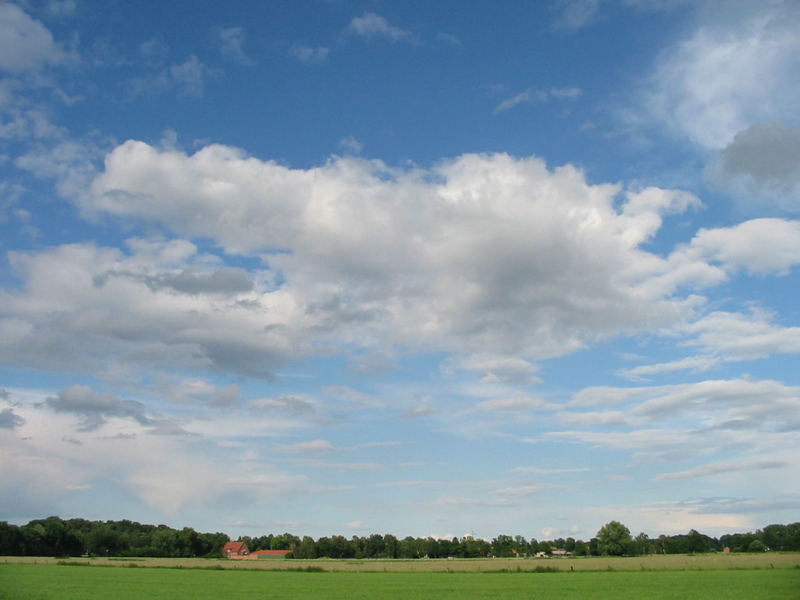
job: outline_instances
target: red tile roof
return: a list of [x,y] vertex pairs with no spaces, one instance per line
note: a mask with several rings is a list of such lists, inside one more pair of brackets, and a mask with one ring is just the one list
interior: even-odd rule
[[247,548],[245,542],[238,541],[236,542],[227,542],[223,547],[223,552],[227,552],[239,554],[247,552]]

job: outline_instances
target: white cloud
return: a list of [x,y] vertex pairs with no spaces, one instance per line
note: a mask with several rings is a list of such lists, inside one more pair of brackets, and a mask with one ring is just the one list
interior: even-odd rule
[[800,353],[800,327],[782,327],[770,322],[773,315],[754,308],[750,315],[722,312],[713,312],[696,322],[686,326],[685,331],[695,337],[685,343],[689,346],[696,346],[710,353],[724,354],[730,359],[741,360],[763,358],[776,353],[785,353],[789,354]]
[[127,90],[130,96],[134,97],[146,94],[156,94],[171,91],[175,91],[179,96],[187,98],[198,98],[203,96],[207,80],[216,75],[217,71],[205,65],[194,54],[182,63],[173,64],[154,74],[132,79],[127,84]]
[[371,12],[366,12],[362,16],[353,18],[347,27],[347,32],[368,39],[377,37],[387,39],[394,42],[400,41],[413,42],[414,38],[411,33],[391,24],[383,17]]
[[290,50],[290,55],[301,62],[308,64],[320,64],[326,62],[329,56],[329,49],[326,47],[312,47],[301,45],[295,45]]
[[442,367],[443,372],[450,373],[456,370],[479,372],[482,383],[508,383],[522,385],[528,385],[535,384],[541,381],[536,375],[539,367],[532,362],[516,357],[497,356],[485,354],[475,354],[473,355],[453,358],[448,360]]
[[254,400],[250,402],[250,407],[257,411],[275,411],[286,412],[296,415],[310,414],[316,412],[316,406],[314,402],[303,396],[292,395],[294,396],[284,396],[269,398],[262,398]]
[[701,251],[704,258],[721,263],[733,271],[743,268],[751,273],[760,274],[774,273],[787,274],[790,268],[800,263],[800,221],[771,218],[751,219],[731,228],[701,229],[691,242],[691,250]]
[[576,31],[586,26],[594,20],[598,13],[600,5],[600,0],[558,0],[556,5],[560,12],[556,20],[556,27],[569,31]]
[[621,411],[587,411],[589,412],[571,413],[565,412],[557,415],[558,420],[568,424],[589,427],[593,427],[610,425],[617,426],[625,426],[634,424],[636,420],[631,418]]
[[[130,141],[117,148],[106,157],[105,172],[95,180],[91,194],[80,199],[85,212],[161,223],[183,236],[210,238],[231,253],[260,254],[285,280],[278,293],[301,311],[318,341],[335,335],[336,343],[374,344],[379,341],[532,357],[558,356],[579,349],[591,340],[667,324],[688,308],[683,299],[672,297],[677,283],[650,285],[674,266],[637,246],[657,232],[663,214],[678,213],[698,201],[684,192],[651,189],[626,192],[626,201],[617,209],[618,186],[586,184],[581,172],[568,165],[550,172],[537,158],[517,159],[504,155],[465,155],[426,171],[393,171],[380,162],[338,157],[319,167],[302,171],[248,157],[237,149],[211,145],[190,156],[174,151],[159,151],[143,143]],[[708,268],[702,261],[684,257],[687,267]]]
[[220,45],[220,49],[223,55],[243,65],[252,65],[256,63],[248,56],[244,49],[244,45],[246,41],[246,31],[241,27],[233,27],[223,29],[218,32],[218,41]]
[[80,431],[92,431],[103,425],[108,417],[120,417],[131,418],[143,425],[154,425],[154,420],[147,415],[145,406],[141,402],[130,400],[123,400],[110,393],[99,393],[84,385],[73,385],[59,391],[57,395],[46,398],[44,405],[57,412],[72,413],[80,416],[82,420]]
[[541,475],[576,473],[587,472],[591,470],[587,468],[572,468],[548,469],[537,467],[528,466],[526,467],[517,467],[511,470],[512,472],[536,474]]
[[[237,275],[232,282],[223,277],[223,286],[212,277],[218,271],[210,258],[196,253],[195,246],[185,241],[129,240],[130,254],[89,244],[60,246],[37,253],[11,253],[10,262],[26,282],[24,289],[0,293],[3,308],[0,312],[0,356],[10,364],[60,369],[91,369],[100,373],[120,363],[147,370],[199,367],[266,377],[298,348],[285,337],[293,309],[281,299],[282,292],[269,293],[272,283],[268,272],[251,274],[252,289]],[[173,281],[188,269],[196,273],[210,273],[207,279],[191,280],[192,287],[153,284]]]
[[581,95],[582,90],[578,88],[554,88],[539,90],[530,88],[505,100],[498,104],[493,111],[493,115],[509,110],[523,103],[546,102],[552,99],[575,99]]
[[329,453],[335,451],[337,448],[332,443],[325,440],[318,439],[305,442],[301,442],[281,447],[280,450],[291,453]]
[[462,46],[461,40],[455,35],[448,33],[441,32],[436,34],[436,39],[441,42],[454,46],[458,47]]
[[634,380],[641,380],[647,378],[648,376],[679,371],[703,372],[712,369],[722,363],[721,358],[713,356],[690,356],[678,360],[653,364],[643,365],[635,367],[622,369],[617,372],[619,375]]
[[759,471],[767,469],[782,469],[788,465],[785,461],[771,461],[720,463],[714,463],[679,472],[662,473],[654,478],[655,481],[663,481],[706,477],[711,476],[728,473],[737,473],[751,471]]
[[42,23],[30,17],[17,6],[9,2],[5,2],[0,5],[0,68],[12,72],[18,72],[35,69],[46,64],[60,61],[63,56],[49,31]]
[[[26,421],[17,430],[24,438],[0,435],[0,452],[9,459],[0,478],[0,501],[10,514],[27,519],[68,496],[88,489],[96,496],[124,491],[122,510],[128,514],[141,512],[145,506],[154,507],[162,515],[179,516],[185,521],[194,511],[245,506],[310,489],[305,477],[288,474],[258,461],[239,461],[239,448],[227,449],[201,437],[150,435],[152,424],[138,421],[139,411],[116,397],[76,388],[56,394],[27,390],[11,390],[11,395],[21,405],[16,409]],[[82,414],[100,414],[104,421],[90,431],[74,431],[75,413]],[[222,420],[214,424],[217,435],[226,426],[231,436],[250,435],[245,426],[251,417],[233,425]],[[65,411],[56,412],[47,408],[47,397],[52,399]]]
[[493,491],[492,494],[507,498],[523,498],[537,494],[543,490],[553,487],[546,484],[533,484],[531,485],[517,486],[498,489]]
[[422,404],[411,408],[404,413],[402,417],[411,419],[416,418],[429,416],[437,411],[434,408],[426,404]]
[[493,399],[480,402],[476,405],[476,409],[484,411],[501,411],[516,412],[534,410],[542,411],[543,410],[554,410],[557,406],[538,399],[521,396],[523,397],[501,398]]
[[690,36],[665,52],[653,74],[645,101],[646,110],[662,124],[677,135],[688,139],[703,148],[717,150],[730,144],[736,135],[756,123],[781,121],[785,118],[797,120],[795,108],[800,100],[800,82],[795,75],[800,67],[800,38],[796,34],[800,21],[800,8],[793,2],[754,2],[730,4],[724,12],[714,3],[699,13],[702,20]]
[[361,153],[365,145],[353,136],[349,136],[339,141],[339,145],[343,150],[346,154],[356,155]]
[[[15,159],[14,164],[17,168],[24,170],[41,179],[55,179],[58,193],[65,197],[73,197],[85,191],[96,174],[96,165],[102,157],[102,150],[94,145],[74,139],[60,139],[56,141],[50,139],[45,143],[37,143],[28,151]],[[41,132],[34,137],[63,138],[60,131],[53,130],[42,136]]]
[[67,17],[73,14],[77,8],[77,4],[76,0],[48,0],[45,9],[49,15],[60,18]]
[[[743,378],[661,386],[622,388],[587,388],[577,395],[571,406],[618,406],[614,411],[582,412],[578,410],[557,414],[560,420],[568,419],[591,428],[587,430],[558,431],[553,429],[539,436],[522,441],[537,443],[558,440],[629,454],[639,462],[691,461],[698,465],[698,474],[714,472],[714,465],[722,459],[725,464],[763,464],[765,455],[776,461],[776,449],[794,447],[800,427],[800,388],[769,380],[756,380]],[[623,429],[614,431],[612,424]]]

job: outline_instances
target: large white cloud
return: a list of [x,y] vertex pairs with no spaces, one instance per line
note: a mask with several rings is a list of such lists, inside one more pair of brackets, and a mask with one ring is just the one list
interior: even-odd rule
[[581,172],[568,165],[551,171],[536,158],[518,159],[505,155],[465,155],[428,170],[396,171],[379,162],[350,158],[334,158],[321,167],[301,170],[250,157],[231,147],[209,146],[192,155],[154,148],[141,142],[127,141],[107,156],[104,169],[80,203],[86,214],[103,214],[158,223],[185,237],[209,238],[231,253],[258,254],[282,277],[281,291],[294,303],[319,341],[334,333],[337,344],[399,343],[470,352],[521,353],[530,357],[557,356],[577,349],[594,339],[671,322],[686,306],[673,296],[674,286],[648,287],[648,280],[672,268],[666,261],[638,247],[658,232],[664,213],[679,213],[700,202],[685,192],[651,189],[624,192],[616,185],[588,185]]
[[[0,469],[0,500],[11,518],[23,520],[34,518],[38,513],[53,510],[53,505],[68,506],[82,493],[90,493],[100,498],[123,489],[124,505],[121,510],[138,515],[147,507],[154,509],[153,518],[178,518],[180,523],[191,522],[193,515],[219,514],[220,510],[238,511],[250,506],[263,506],[279,496],[308,493],[312,486],[306,477],[279,469],[270,462],[274,457],[256,451],[265,438],[280,438],[301,424],[245,410],[229,412],[222,418],[198,417],[183,421],[194,435],[168,435],[158,426],[176,418],[174,414],[155,416],[139,401],[128,401],[77,384],[55,393],[36,390],[12,389],[7,394],[19,419],[13,430],[0,427],[0,453],[7,458]],[[90,427],[76,427],[75,414],[92,423]]]
[[618,374],[636,380],[659,374],[686,371],[702,372],[715,368],[725,363],[761,359],[777,354],[800,354],[800,327],[784,326],[774,322],[775,316],[755,306],[747,313],[736,313],[721,311],[714,311],[692,322],[684,324],[664,332],[670,338],[682,337],[681,346],[692,348],[700,353],[675,360],[653,364],[646,364],[620,370]]
[[762,218],[749,220],[731,228],[701,229],[691,243],[691,251],[698,251],[708,260],[720,263],[733,272],[743,268],[751,273],[762,274],[772,273],[785,274],[794,266],[800,263],[800,221],[772,218]]
[[718,150],[732,142],[736,134],[759,122],[797,121],[796,107],[800,97],[800,84],[796,76],[800,63],[800,37],[796,35],[800,20],[800,7],[794,2],[742,2],[728,4],[723,12],[716,3],[709,3],[698,10],[698,24],[687,38],[665,50],[653,73],[645,102],[648,113],[676,134],[685,137],[704,148]]
[[12,72],[18,72],[37,68],[46,63],[60,60],[63,55],[54,41],[52,35],[42,23],[32,18],[15,5],[9,2],[0,3],[0,68]]
[[172,242],[129,239],[129,253],[88,244],[63,245],[37,253],[11,253],[11,263],[26,282],[21,290],[0,292],[0,355],[5,363],[49,369],[111,370],[115,363],[127,363],[143,369],[201,368],[268,378],[276,366],[303,349],[301,340],[291,338],[304,328],[302,323],[293,326],[293,301],[280,291],[264,293],[271,285],[269,273],[256,273],[256,283],[239,271],[223,268],[214,257],[198,255],[193,244],[177,240]]

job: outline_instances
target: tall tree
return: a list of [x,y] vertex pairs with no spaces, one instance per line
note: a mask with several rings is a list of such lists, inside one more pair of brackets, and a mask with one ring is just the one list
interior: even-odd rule
[[602,555],[619,556],[630,553],[633,543],[629,529],[624,525],[617,521],[611,521],[602,527],[597,533],[598,549]]

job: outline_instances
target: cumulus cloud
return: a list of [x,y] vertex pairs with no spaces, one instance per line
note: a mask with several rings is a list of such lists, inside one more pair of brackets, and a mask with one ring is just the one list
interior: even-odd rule
[[58,62],[63,56],[48,29],[40,22],[32,18],[16,5],[9,2],[0,3],[0,68],[15,73],[38,68],[48,63]]
[[347,27],[346,31],[351,34],[367,39],[374,38],[383,38],[393,42],[403,41],[410,42],[414,40],[411,33],[389,23],[387,19],[381,16],[371,12],[366,12],[362,16],[353,18]]
[[[534,357],[559,356],[583,347],[588,341],[668,323],[686,309],[684,299],[672,297],[677,283],[650,288],[651,281],[673,269],[667,261],[638,247],[658,231],[663,215],[678,213],[699,202],[692,195],[672,190],[630,190],[619,204],[620,186],[587,184],[581,172],[568,165],[551,171],[537,158],[516,159],[506,155],[465,155],[428,170],[397,171],[377,161],[336,157],[322,166],[306,170],[291,169],[270,161],[260,161],[230,147],[209,146],[191,156],[130,140],[107,155],[104,173],[95,180],[91,194],[80,199],[84,211],[159,223],[184,236],[213,239],[230,253],[260,254],[283,279],[279,293],[305,314],[310,330],[320,341],[335,334],[337,343],[399,343]],[[686,256],[687,268],[699,263]]]
[[[36,253],[14,253],[10,261],[27,282],[24,289],[0,293],[3,308],[0,312],[0,355],[7,363],[42,368],[92,370],[112,369],[115,364],[132,365],[140,369],[203,368],[270,378],[274,368],[294,352],[292,343],[288,343],[286,321],[276,323],[277,314],[289,315],[279,292],[263,295],[264,288],[272,286],[268,277],[259,283],[259,291],[233,292],[244,288],[245,278],[229,272],[220,278],[191,279],[188,293],[167,285],[153,286],[153,281],[176,283],[171,277],[204,262],[194,245],[184,241],[128,240],[130,253],[84,244],[63,246]],[[194,293],[210,287],[217,293]]]
[[25,153],[15,158],[14,165],[18,168],[24,170],[41,179],[52,179],[56,181],[56,190],[64,197],[75,197],[87,188],[96,174],[96,165],[102,157],[103,151],[95,145],[75,139],[63,139],[62,131],[34,132],[34,137],[47,139],[47,144],[39,141]]
[[800,263],[800,221],[772,218],[751,219],[731,228],[701,229],[691,242],[689,251],[699,251],[705,259],[721,263],[732,271],[743,269],[755,274],[766,274],[770,273],[787,274],[790,268]]
[[713,181],[726,191],[748,202],[759,200],[766,206],[794,212],[800,210],[800,128],[776,123],[757,123],[737,133],[733,139],[721,152],[709,169],[709,173]]
[[13,409],[9,408],[6,408],[0,411],[0,428],[13,429],[19,427],[25,423],[25,419],[15,413]]
[[121,399],[110,393],[98,393],[88,386],[80,385],[73,385],[59,391],[56,396],[51,396],[46,399],[44,405],[57,412],[77,414],[82,419],[80,430],[89,431],[99,428],[110,417],[116,417],[131,418],[143,425],[149,425],[154,422],[146,413],[145,406],[140,402]]
[[186,294],[233,294],[249,292],[253,289],[254,283],[245,270],[238,268],[225,267],[207,274],[198,272],[194,269],[186,269],[174,274],[164,274],[150,280],[150,284],[156,287],[167,287]]
[[720,150],[735,140],[736,135],[757,123],[780,122],[786,117],[796,119],[794,107],[800,102],[800,83],[794,75],[800,66],[800,39],[796,34],[800,19],[800,7],[792,2],[756,3],[730,5],[730,11],[721,11],[712,3],[709,10],[701,11],[702,21],[687,38],[664,52],[654,72],[645,100],[646,110],[662,124],[677,135],[688,139],[705,149]]

